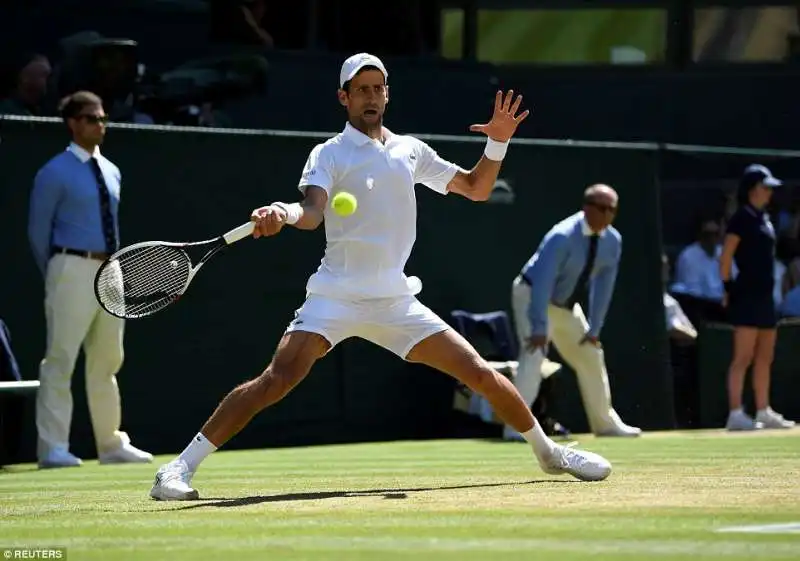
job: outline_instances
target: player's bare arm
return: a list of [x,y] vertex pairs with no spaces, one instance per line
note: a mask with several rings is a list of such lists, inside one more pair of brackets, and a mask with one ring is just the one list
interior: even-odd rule
[[317,186],[310,185],[305,188],[305,196],[302,202],[289,205],[282,203],[276,203],[255,209],[251,214],[250,220],[256,223],[253,235],[256,238],[275,235],[287,224],[303,230],[314,230],[323,222],[324,212],[328,197],[324,189]]
[[474,124],[469,127],[471,131],[485,133],[489,138],[486,151],[475,166],[468,172],[458,171],[448,186],[448,191],[459,194],[474,201],[484,201],[488,199],[493,189],[499,173],[508,143],[519,125],[531,113],[527,109],[518,114],[522,101],[522,96],[518,94],[515,100],[513,90],[509,90],[504,96],[502,91],[497,91],[493,115],[489,122],[485,124]]

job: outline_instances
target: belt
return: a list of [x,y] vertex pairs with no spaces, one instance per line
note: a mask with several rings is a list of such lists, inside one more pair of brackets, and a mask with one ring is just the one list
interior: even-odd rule
[[[562,305],[551,301],[550,304],[558,308],[571,311],[573,307],[566,303]],[[532,282],[522,274],[521,273],[518,277],[521,282],[528,286],[532,286]]]
[[102,261],[106,260],[111,255],[105,252],[96,252],[72,249],[70,248],[65,248],[57,246],[53,246],[51,250],[51,255],[62,254],[72,255],[95,260]]

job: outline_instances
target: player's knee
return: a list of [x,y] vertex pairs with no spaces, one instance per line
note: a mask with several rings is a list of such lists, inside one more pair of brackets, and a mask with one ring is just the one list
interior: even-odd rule
[[499,389],[500,383],[497,377],[498,375],[484,360],[475,360],[469,367],[468,379],[467,384],[475,391],[482,395],[492,394]]
[[273,363],[255,380],[257,401],[262,408],[272,404],[284,398],[306,375],[309,369],[306,365],[298,361],[286,361],[288,362]]

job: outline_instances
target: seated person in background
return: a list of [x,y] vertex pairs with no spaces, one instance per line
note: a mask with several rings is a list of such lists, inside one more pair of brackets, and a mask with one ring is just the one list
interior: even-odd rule
[[780,318],[800,318],[800,285],[798,285],[789,290],[785,295],[781,304],[778,309]]
[[788,290],[787,285],[788,274],[786,265],[780,259],[774,259],[774,266],[773,273],[774,277],[773,298],[775,304],[776,310],[780,310],[783,301]]
[[779,318],[800,318],[800,258],[797,257],[796,245],[796,240],[785,238],[779,238],[776,249],[777,257],[787,264],[782,281],[782,299],[777,304],[778,314]]
[[773,295],[779,318],[800,316],[800,290],[796,290],[800,282],[800,261],[797,257],[797,241],[786,235],[778,236],[776,243],[775,274],[775,283]]
[[267,8],[267,0],[210,0],[210,37],[213,42],[260,46],[273,48],[275,42],[271,34],[266,31],[263,26]]
[[697,426],[697,406],[695,402],[698,394],[696,360],[696,347],[697,331],[678,303],[666,290],[669,279],[669,263],[666,255],[662,255],[663,270],[662,275],[665,288],[663,295],[667,331],[669,336],[671,364],[673,379],[676,418],[679,428],[691,428]]
[[40,116],[44,114],[42,105],[47,93],[47,86],[52,70],[49,60],[45,56],[36,54],[26,54],[18,58],[10,67],[10,79],[11,83],[8,92],[4,91],[0,94],[7,97],[0,102],[0,114],[31,116]]
[[776,258],[786,266],[783,282],[784,284],[784,295],[800,283],[800,240],[788,232],[779,236],[776,242]]
[[719,271],[719,256],[721,252],[719,224],[713,220],[704,220],[701,225],[697,242],[686,247],[680,254],[675,265],[674,280],[670,290],[692,323],[696,325],[707,321],[724,322],[726,317],[722,303],[724,290]]

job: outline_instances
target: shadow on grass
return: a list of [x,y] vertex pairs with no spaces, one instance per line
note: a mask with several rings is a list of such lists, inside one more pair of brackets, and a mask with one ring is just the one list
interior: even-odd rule
[[352,491],[323,491],[300,493],[290,493],[271,495],[262,495],[233,498],[212,497],[199,499],[186,506],[174,510],[179,510],[214,507],[221,508],[241,507],[273,502],[303,501],[342,498],[383,496],[384,499],[407,499],[409,493],[500,487],[518,486],[540,484],[574,484],[582,482],[575,480],[531,480],[533,481],[519,482],[476,484],[448,486],[408,488],[360,490]]

